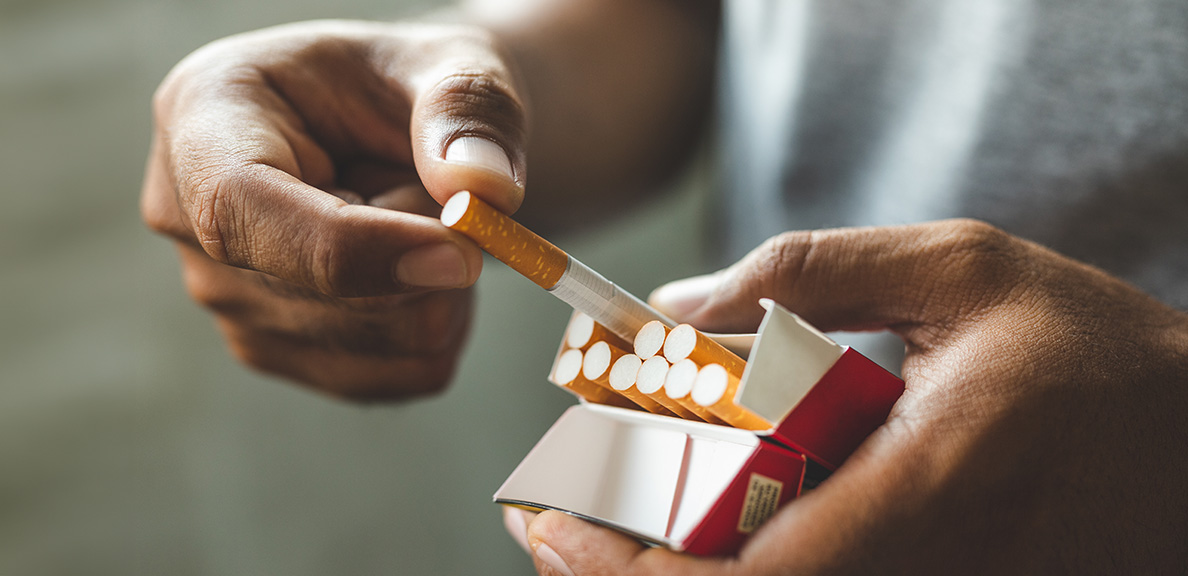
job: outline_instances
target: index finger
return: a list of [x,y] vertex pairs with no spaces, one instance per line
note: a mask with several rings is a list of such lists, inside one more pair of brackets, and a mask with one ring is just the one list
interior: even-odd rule
[[[336,296],[361,296],[386,294],[419,288],[451,288],[472,284],[481,269],[481,255],[474,245],[433,218],[348,203],[307,183],[311,178],[326,179],[326,157],[283,109],[283,103],[269,102],[267,88],[247,82],[205,96],[210,100],[192,107],[181,117],[169,119],[156,161],[165,164],[156,170],[167,176],[180,214],[178,220],[209,256],[224,264],[256,270]],[[146,190],[146,195],[165,192]]]

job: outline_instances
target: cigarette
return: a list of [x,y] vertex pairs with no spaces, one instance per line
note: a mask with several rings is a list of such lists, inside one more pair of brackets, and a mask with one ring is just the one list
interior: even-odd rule
[[660,321],[652,321],[642,326],[636,334],[633,342],[633,346],[635,354],[645,361],[660,353],[670,329]]
[[550,379],[556,385],[589,402],[639,410],[639,406],[614,391],[590,381],[580,375],[583,363],[583,356],[581,350],[571,349],[562,354],[557,361],[555,370]]
[[710,364],[700,369],[694,382],[690,397],[699,405],[705,407],[731,426],[749,430],[768,430],[773,426],[770,422],[746,408],[735,403],[735,397],[740,380],[719,364]]
[[631,342],[639,329],[649,321],[658,320],[670,326],[676,325],[673,321],[558,248],[468,192],[457,193],[445,203],[440,219],[444,225],[469,237],[489,253],[577,310],[585,313],[627,342]]
[[[636,355],[628,353],[622,353],[614,362],[608,371],[603,372],[604,376],[611,387],[616,391],[641,406],[649,412],[670,416],[676,415],[655,400],[644,394],[635,386],[637,375],[642,362]],[[592,351],[599,348],[602,343],[598,343],[591,347]],[[595,370],[602,365],[600,363],[595,365]]]
[[675,400],[668,397],[663,390],[664,383],[669,370],[669,363],[662,356],[653,356],[643,361],[637,372],[635,385],[638,390],[680,417],[688,420],[701,421],[701,418]]
[[685,359],[671,365],[665,378],[664,385],[664,395],[676,402],[707,422],[715,424],[726,424],[723,420],[714,415],[710,410],[694,402],[690,396],[699,368],[692,360]]
[[688,324],[681,324],[670,331],[664,341],[663,354],[670,363],[676,363],[687,358],[702,366],[707,366],[711,364],[718,364],[722,366],[735,378],[741,378],[747,363],[741,358]]
[[565,345],[571,348],[586,350],[593,343],[604,340],[618,348],[627,349],[627,344],[622,339],[584,313],[575,311],[566,330]]

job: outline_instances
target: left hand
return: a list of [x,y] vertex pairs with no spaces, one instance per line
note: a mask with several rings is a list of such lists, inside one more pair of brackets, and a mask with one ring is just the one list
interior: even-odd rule
[[786,506],[753,536],[737,558],[699,558],[641,545],[629,537],[556,512],[541,513],[527,527],[527,539],[540,574],[614,575],[851,574],[1170,573],[1188,566],[1188,459],[1182,451],[1188,440],[1188,317],[1101,271],[974,221],[949,221],[915,226],[788,233],[772,239],[735,265],[715,275],[668,285],[653,295],[653,302],[674,316],[711,331],[753,330],[762,314],[757,298],[772,297],[823,330],[892,330],[907,343],[903,370],[907,389],[887,420],[827,482]]

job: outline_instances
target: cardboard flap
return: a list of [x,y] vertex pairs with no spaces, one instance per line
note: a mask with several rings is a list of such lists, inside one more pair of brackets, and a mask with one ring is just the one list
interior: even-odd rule
[[759,445],[757,437],[747,432],[622,409],[588,404],[569,408],[495,493],[496,502],[567,511],[658,543],[671,544],[670,533],[685,534],[694,528]]
[[844,348],[791,312],[766,297],[759,302],[767,311],[755,339],[736,399],[737,403],[773,422],[781,421],[808,393],[844,353]]
[[755,454],[754,447],[692,435],[689,443],[679,489],[673,509],[673,516],[667,536],[673,541],[679,543],[685,541],[689,535],[703,520],[705,516],[721,495],[724,489],[732,483],[739,472]]
[[750,534],[760,526],[782,506],[799,495],[804,478],[806,461],[803,455],[769,442],[763,442],[740,473],[736,474],[712,508],[704,516],[702,522],[685,537],[681,543],[683,550],[700,555],[723,555],[736,553]]
[[830,469],[835,469],[872,433],[884,423],[892,407],[905,390],[904,382],[848,346],[843,355],[810,392],[780,424],[772,437],[804,453],[814,460]]

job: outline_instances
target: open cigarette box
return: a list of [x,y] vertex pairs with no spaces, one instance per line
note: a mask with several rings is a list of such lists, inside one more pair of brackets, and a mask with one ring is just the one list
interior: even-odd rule
[[496,502],[529,508],[561,510],[633,535],[644,541],[700,555],[736,553],[749,534],[805,487],[806,470],[834,470],[883,422],[905,387],[902,381],[856,351],[837,344],[792,313],[769,300],[760,301],[767,311],[756,335],[710,336],[732,349],[749,348],[748,359],[733,401],[773,424],[768,430],[747,430],[586,402],[567,410],[512,473],[495,495]]

